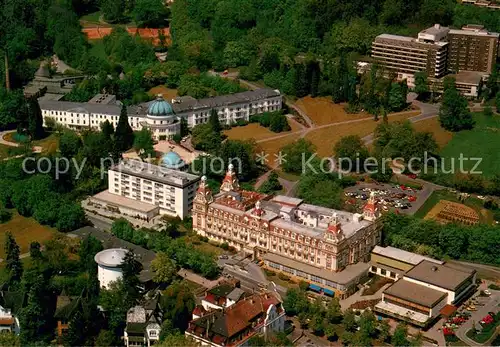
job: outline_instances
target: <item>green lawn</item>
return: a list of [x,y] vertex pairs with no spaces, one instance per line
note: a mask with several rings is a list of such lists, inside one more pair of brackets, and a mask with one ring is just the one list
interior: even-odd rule
[[493,217],[492,212],[483,208],[483,202],[476,198],[471,197],[462,202],[458,198],[456,193],[453,193],[447,190],[440,190],[438,191],[434,191],[420,208],[414,215],[415,217],[420,218],[424,218],[435,205],[441,200],[446,200],[454,202],[458,202],[470,207],[477,211],[479,215],[481,223],[491,224],[493,221]]
[[22,148],[13,147],[0,144],[0,159],[8,158],[9,157],[19,155],[24,153],[24,149]]
[[[444,147],[440,154],[445,160],[447,172],[451,166],[452,158],[454,158],[456,172],[460,168],[458,159],[462,153],[464,158],[482,158],[482,161],[476,170],[482,171],[484,176],[491,176],[496,173],[500,173],[500,116],[487,117],[480,113],[475,113],[474,118],[476,122],[474,129],[455,133],[452,140]],[[463,163],[464,169],[471,170],[475,164],[476,160],[468,160]]]
[[96,11],[98,12],[94,12],[81,17],[80,20],[85,22],[99,24],[99,19],[102,14],[100,11]]

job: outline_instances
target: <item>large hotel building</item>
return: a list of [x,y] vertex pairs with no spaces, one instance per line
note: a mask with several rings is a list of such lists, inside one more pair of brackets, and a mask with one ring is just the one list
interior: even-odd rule
[[369,268],[369,255],[374,246],[380,243],[381,233],[378,217],[379,212],[373,196],[367,202],[363,214],[350,213],[307,204],[300,199],[283,196],[270,196],[260,193],[241,190],[235,173],[231,164],[221,185],[220,193],[214,196],[203,177],[193,202],[193,228],[199,234],[217,242],[225,242],[239,250],[251,255],[255,258],[264,260],[265,266],[275,271],[281,271],[298,280],[308,281],[314,288],[330,295],[345,297],[352,293],[361,278],[367,275]]
[[[167,140],[180,132],[180,118],[186,118],[189,127],[208,122],[211,110],[217,110],[221,124],[231,124],[241,120],[248,120],[251,115],[280,110],[282,106],[282,96],[278,90],[265,88],[256,90],[202,99],[195,99],[188,96],[178,97],[170,103],[160,95],[154,100],[148,103],[127,107],[129,123],[133,130],[150,129],[155,140]],[[113,95],[99,94],[88,102],[80,103],[64,101],[46,100],[41,99],[39,103],[45,123],[49,117],[61,125],[77,129],[99,129],[100,125],[107,120],[115,127],[118,123],[121,110],[120,104]]]
[[398,80],[406,79],[409,86],[414,86],[414,73],[424,71],[429,77],[430,82],[435,83],[438,87],[442,87],[443,78],[451,72],[456,80],[458,89],[466,96],[475,96],[479,93],[480,82],[491,73],[498,54],[499,34],[486,31],[482,26],[472,25],[465,26],[461,29],[451,29],[437,24],[420,32],[417,38],[403,36],[384,34],[377,36],[372,44],[372,57],[382,66],[389,70],[396,72]]

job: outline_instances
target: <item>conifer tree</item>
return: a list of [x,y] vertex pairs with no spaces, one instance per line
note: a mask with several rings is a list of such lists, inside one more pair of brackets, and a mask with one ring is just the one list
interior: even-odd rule
[[118,151],[123,152],[131,148],[133,144],[134,140],[134,134],[132,129],[129,123],[128,118],[127,109],[125,105],[123,105],[121,111],[118,123],[115,132],[115,149]]
[[43,138],[45,133],[43,126],[43,119],[41,110],[38,101],[35,97],[30,97],[27,103],[28,117],[28,124],[27,129],[30,136],[32,140],[37,140]]
[[209,123],[213,132],[218,133],[222,130],[222,126],[221,126],[217,110],[213,109],[210,111],[209,122]]
[[23,272],[23,268],[22,264],[20,260],[20,252],[19,247],[11,233],[7,231],[5,245],[6,263],[6,267],[9,272],[10,276],[10,282],[19,282],[21,278]]

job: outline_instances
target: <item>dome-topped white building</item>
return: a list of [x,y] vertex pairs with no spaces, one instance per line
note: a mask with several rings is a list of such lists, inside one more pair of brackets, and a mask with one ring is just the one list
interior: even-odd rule
[[116,281],[122,278],[123,274],[121,269],[123,261],[128,251],[122,248],[110,248],[112,249],[107,249],[100,252],[95,255],[94,259],[98,266],[98,279],[100,283],[101,287],[109,288],[111,283]]
[[149,103],[145,125],[152,132],[153,138],[160,140],[169,139],[180,132],[180,123],[178,118],[172,108],[171,104],[166,101],[161,94],[158,94],[157,98],[153,101]]
[[[157,96],[155,100],[137,105],[131,105],[127,107],[129,123],[134,131],[138,131],[144,128],[151,130],[154,140],[167,140],[180,133],[180,120],[185,119],[189,128],[208,122],[212,110],[217,111],[221,124],[230,125],[242,121],[249,121],[250,116],[280,110],[282,106],[282,97],[280,91],[264,88],[233,94],[197,99],[188,96],[184,96],[173,99],[171,103],[165,100],[161,94]],[[76,129],[100,129],[101,124],[107,120],[116,128],[121,112],[121,103],[114,98],[97,96],[88,102],[82,103],[63,101],[45,100],[41,99],[39,102],[44,122],[49,118],[59,124]]]

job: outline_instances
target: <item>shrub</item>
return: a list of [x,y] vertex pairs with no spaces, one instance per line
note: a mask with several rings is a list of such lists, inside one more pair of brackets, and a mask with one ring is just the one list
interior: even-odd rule
[[223,242],[225,243],[220,244],[220,247],[225,250],[228,250],[229,248],[229,244],[227,242]]
[[488,288],[494,290],[500,290],[500,286],[497,285],[492,283],[492,284],[489,285]]
[[4,223],[8,221],[12,218],[12,213],[4,208],[0,207],[0,223]]
[[276,274],[276,273],[270,270],[266,269],[264,269],[265,274],[268,276],[275,276]]
[[278,275],[278,278],[282,280],[286,281],[290,280],[290,277],[286,275],[285,274],[280,272]]

